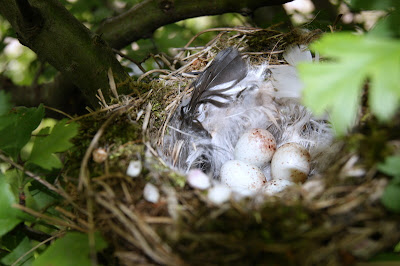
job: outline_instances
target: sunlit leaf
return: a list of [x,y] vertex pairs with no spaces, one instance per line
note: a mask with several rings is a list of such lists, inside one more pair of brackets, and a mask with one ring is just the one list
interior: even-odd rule
[[[34,261],[33,266],[49,266],[53,265],[62,266],[66,266],[77,265],[82,266],[91,265],[90,258],[89,254],[90,252],[88,241],[88,236],[85,234],[76,232],[72,232],[65,235],[65,236],[57,240],[42,254]],[[100,251],[108,246],[107,244],[102,238],[99,234],[96,234],[95,241],[96,245],[95,247],[96,251]]]
[[74,123],[67,124],[67,120],[61,120],[56,124],[50,132],[50,128],[45,128],[41,130],[35,140],[28,162],[35,164],[45,169],[59,168],[62,166],[61,162],[55,153],[62,152],[67,150],[74,145],[69,140],[76,135],[78,131],[78,124]]
[[376,38],[369,36],[359,36],[344,32],[342,33],[327,34],[310,47],[331,60],[320,63],[308,64],[303,64],[299,66],[300,75],[305,84],[304,97],[304,103],[313,110],[315,114],[320,115],[327,111],[330,112],[332,122],[336,131],[340,135],[344,134],[347,128],[351,126],[356,116],[359,105],[361,89],[365,81],[370,80],[369,96],[371,110],[380,120],[388,120],[393,116],[400,103],[400,90],[398,84],[400,84],[400,42],[389,39]]
[[4,71],[4,75],[10,78],[14,84],[23,85],[31,85],[35,76],[35,71],[29,68],[29,65],[38,57],[35,53],[27,47],[20,44],[17,39],[13,38],[12,37],[12,41],[9,42],[7,46],[8,48],[11,44],[12,49],[4,49],[3,53],[7,60],[13,63],[7,64],[7,65]]
[[398,243],[397,243],[394,249],[394,251],[400,253],[400,242]]

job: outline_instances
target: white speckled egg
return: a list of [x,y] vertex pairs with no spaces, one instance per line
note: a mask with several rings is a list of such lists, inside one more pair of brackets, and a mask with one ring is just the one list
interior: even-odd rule
[[222,167],[220,172],[221,182],[231,188],[233,191],[241,193],[242,192],[252,191],[254,192],[262,188],[262,187],[266,181],[265,177],[262,172],[257,166],[246,163],[241,161],[236,160],[226,161]]
[[278,148],[273,157],[271,163],[271,173],[272,179],[285,179],[297,183],[301,182],[302,184],[306,180],[310,171],[310,164],[311,158],[309,153],[306,148],[299,144],[295,143],[287,143]]
[[241,136],[238,141],[235,148],[234,153],[234,158],[241,161],[258,166],[258,167],[263,168],[271,159],[276,150],[276,141],[274,137],[268,130],[260,129],[252,129]]
[[263,192],[264,193],[268,195],[273,195],[282,191],[286,188],[294,184],[293,182],[285,179],[275,179],[277,180],[272,180],[267,182],[263,188],[262,190]]

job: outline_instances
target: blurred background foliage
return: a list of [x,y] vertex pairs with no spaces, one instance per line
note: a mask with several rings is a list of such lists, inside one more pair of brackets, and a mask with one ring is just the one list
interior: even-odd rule
[[[309,29],[321,29],[325,31],[329,31],[328,25],[335,25],[339,29],[351,29],[355,27],[361,31],[369,30],[378,18],[384,15],[385,11],[364,11],[360,8],[352,8],[349,4],[366,1],[320,0],[296,0],[282,6],[260,8],[250,16],[246,16],[231,13],[217,16],[209,16],[190,19],[167,25],[156,30],[151,38],[139,40],[124,48],[121,52],[137,61],[142,63],[145,70],[162,67],[162,62],[156,63],[153,54],[163,53],[171,55],[177,52],[176,48],[182,47],[197,33],[203,30],[216,27],[249,26],[268,27],[272,26],[282,31],[288,31],[291,27],[301,25]],[[29,85],[34,86],[39,83],[51,81],[57,72],[53,67],[44,62],[40,62],[35,54],[28,48],[20,44],[8,22],[0,16],[0,74],[9,78],[17,85]],[[89,29],[95,31],[105,19],[118,15],[130,9],[142,0],[61,0],[62,4]],[[119,57],[122,64],[129,69],[130,74],[137,77],[143,73],[130,61]],[[211,32],[199,36],[193,45],[203,45],[212,39],[217,33]],[[388,5],[378,4],[383,1],[367,1],[367,7],[374,9],[382,9]],[[343,14],[338,21],[338,14]]]

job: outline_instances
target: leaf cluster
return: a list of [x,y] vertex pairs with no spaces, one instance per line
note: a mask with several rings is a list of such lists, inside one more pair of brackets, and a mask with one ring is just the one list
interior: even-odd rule
[[[57,153],[65,152],[73,146],[70,140],[78,133],[78,123],[70,123],[65,119],[57,122],[51,127],[45,127],[43,121],[45,112],[43,104],[36,108],[17,107],[13,108],[8,95],[0,90],[0,242],[2,253],[0,253],[0,262],[5,265],[65,265],[73,262],[78,265],[91,265],[88,258],[89,250],[87,235],[80,233],[68,233],[62,238],[54,242],[49,248],[43,247],[33,253],[29,251],[38,241],[42,241],[42,237],[31,237],[23,231],[35,231],[37,236],[48,238],[60,229],[52,225],[47,224],[32,217],[15,208],[16,204],[28,207],[33,210],[41,212],[54,217],[60,216],[54,209],[55,204],[60,202],[60,196],[51,191],[32,178],[32,172],[39,173],[36,178],[46,180],[50,182],[58,175],[58,171],[63,165]],[[98,235],[96,250],[103,249],[106,245]],[[75,251],[78,256],[70,256],[64,250]],[[33,257],[39,253],[43,253],[34,261]]]
[[361,35],[349,32],[337,32],[324,35],[320,40],[311,45],[310,49],[327,59],[317,64],[305,64],[300,66],[299,71],[305,85],[304,96],[304,103],[318,115],[328,112],[334,127],[338,135],[344,135],[355,122],[359,108],[361,96],[366,85],[371,112],[381,121],[387,121],[392,118],[398,109],[400,101],[400,91],[399,87],[400,77],[400,33],[397,23],[400,18],[400,3],[394,0],[380,1],[371,0],[365,1],[354,0],[349,2],[351,7],[356,10],[381,10],[388,13],[375,26],[370,32]]
[[[379,20],[371,31],[363,34],[350,32],[336,32],[324,35],[320,40],[311,45],[312,50],[324,58],[323,62],[299,65],[300,74],[305,86],[304,95],[304,103],[317,115],[329,114],[333,126],[339,136],[345,135],[359,118],[361,97],[364,94],[368,100],[367,115],[372,114],[381,122],[388,122],[398,114],[400,102],[400,31],[398,25],[400,18],[400,2],[395,0],[378,1],[374,0],[353,0],[347,1],[354,10],[380,10],[386,12],[386,16]],[[396,155],[387,158],[384,162],[379,165],[379,170],[393,177],[383,194],[381,201],[386,208],[393,212],[400,213],[400,157]]]

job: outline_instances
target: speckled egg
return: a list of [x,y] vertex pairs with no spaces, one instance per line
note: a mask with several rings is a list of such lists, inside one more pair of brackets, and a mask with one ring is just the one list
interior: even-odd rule
[[272,157],[276,150],[276,141],[274,137],[268,130],[262,129],[252,129],[241,136],[238,141],[235,148],[234,153],[234,158],[241,161],[258,166],[258,167],[262,168],[270,162]]
[[225,184],[229,187],[236,192],[247,194],[248,191],[255,192],[262,188],[262,187],[266,181],[265,177],[261,170],[257,166],[246,163],[241,161],[235,160],[231,160],[224,163],[221,169],[220,175],[221,179],[221,183]]
[[271,173],[272,179],[285,179],[297,183],[301,183],[305,182],[307,178],[310,171],[310,164],[311,158],[309,153],[307,149],[301,145],[296,143],[286,143],[277,149],[272,159],[271,164]]

